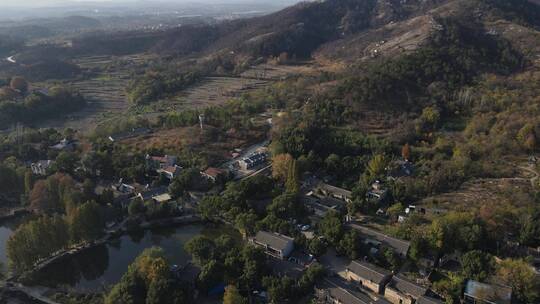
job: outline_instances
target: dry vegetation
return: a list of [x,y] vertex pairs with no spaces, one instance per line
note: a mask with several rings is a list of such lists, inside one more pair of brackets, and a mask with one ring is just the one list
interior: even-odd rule
[[147,151],[153,149],[162,150],[168,153],[175,154],[179,154],[187,149],[191,151],[198,152],[211,153],[211,161],[216,162],[230,158],[230,152],[236,148],[249,146],[264,139],[265,133],[258,130],[254,130],[247,132],[240,132],[234,129],[231,129],[224,133],[211,126],[205,126],[204,132],[197,126],[178,128],[159,131],[148,135],[137,137],[120,142],[132,149],[140,151]]

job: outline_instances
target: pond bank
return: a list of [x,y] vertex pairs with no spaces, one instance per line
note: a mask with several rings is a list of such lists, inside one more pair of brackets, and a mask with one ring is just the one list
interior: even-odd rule
[[79,244],[56,252],[49,257],[36,262],[33,268],[20,274],[13,274],[6,279],[7,282],[22,282],[31,281],[31,279],[35,273],[39,272],[51,264],[59,262],[69,257],[77,255],[93,248],[107,244],[119,238],[127,233],[135,231],[144,231],[158,228],[162,228],[200,223],[201,219],[196,215],[188,215],[178,217],[155,220],[141,223],[136,229],[128,229],[126,226],[127,221],[125,220],[116,227],[107,231],[103,237],[97,240],[87,243]]

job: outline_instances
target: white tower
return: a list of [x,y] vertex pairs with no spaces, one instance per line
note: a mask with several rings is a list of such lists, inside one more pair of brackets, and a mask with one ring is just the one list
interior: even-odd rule
[[204,120],[205,116],[204,118],[204,114],[199,114],[199,121],[201,130],[203,130]]

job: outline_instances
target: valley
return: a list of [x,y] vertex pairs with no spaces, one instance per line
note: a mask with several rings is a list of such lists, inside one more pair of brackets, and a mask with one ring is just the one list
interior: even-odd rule
[[268,3],[253,11],[248,4],[214,4],[201,14],[188,15],[181,11],[138,16],[116,10],[114,15],[58,17],[0,22],[0,156],[0,207],[7,221],[0,228],[0,261],[4,266],[0,301],[70,304],[204,303],[245,304],[391,304],[537,304],[540,297],[540,5],[528,0],[328,0],[301,2],[273,11]]

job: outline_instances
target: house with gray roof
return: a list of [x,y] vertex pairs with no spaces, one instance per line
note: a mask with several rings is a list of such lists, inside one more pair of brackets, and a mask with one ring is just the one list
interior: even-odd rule
[[55,162],[52,160],[40,160],[40,161],[33,163],[31,163],[31,169],[32,173],[36,175],[40,175],[44,176],[48,174],[51,167]]
[[163,186],[155,188],[146,190],[137,194],[137,198],[141,199],[144,203],[145,202],[149,200],[153,200],[154,198],[168,193],[168,188],[164,186]]
[[353,223],[348,224],[349,227],[358,231],[363,239],[364,239],[364,243],[369,244],[375,247],[385,246],[393,250],[397,253],[403,257],[407,256],[410,246],[410,242],[392,237],[380,232],[365,226]]
[[423,296],[427,293],[428,289],[427,288],[415,283],[400,275],[394,275],[390,281],[386,286],[384,295],[387,300],[394,304],[414,304],[416,300]]
[[328,197],[332,197],[339,200],[350,203],[352,202],[352,192],[348,190],[334,186],[321,182],[317,185],[316,190],[316,192]]
[[238,162],[239,165],[241,169],[246,170],[250,170],[260,166],[266,163],[267,158],[267,154],[263,152],[256,152],[244,158]]
[[469,304],[512,304],[512,289],[509,287],[499,285],[483,283],[473,280],[468,280],[465,287],[464,296],[464,303]]
[[280,259],[285,259],[291,254],[294,249],[294,239],[290,237],[281,234],[270,232],[263,231],[259,231],[254,237],[249,240],[252,244],[263,248],[267,254]]
[[444,302],[442,300],[438,299],[428,296],[421,296],[416,302],[416,304],[444,304]]
[[370,263],[355,260],[350,263],[346,269],[346,276],[347,280],[358,283],[360,286],[368,289],[379,294],[384,294],[385,285],[389,282],[392,276],[392,272],[385,269],[379,267]]
[[336,278],[325,278],[316,285],[316,295],[320,302],[331,304],[388,304],[390,303],[382,298],[373,299],[367,295],[358,291],[355,287]]

